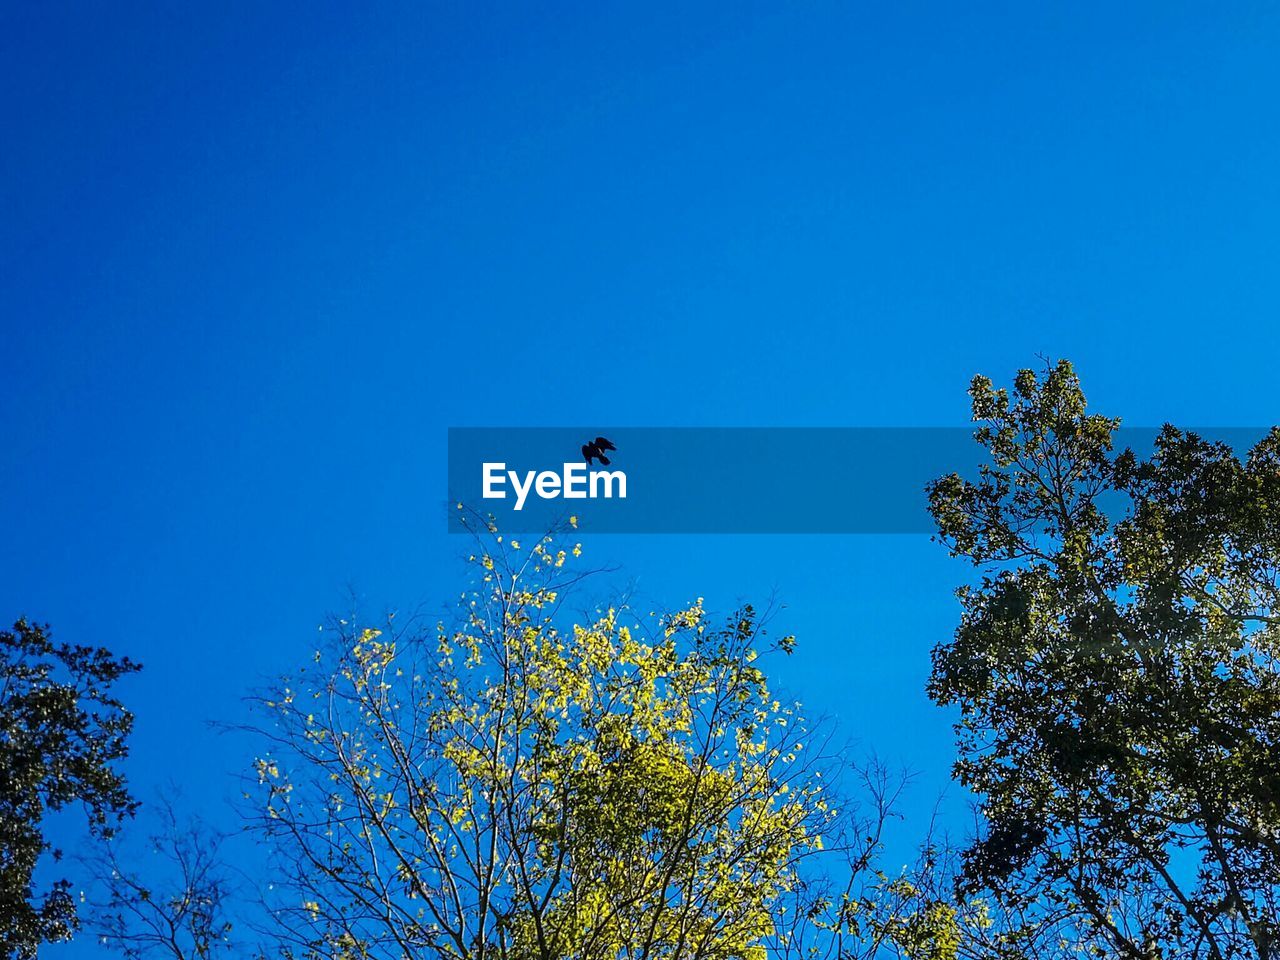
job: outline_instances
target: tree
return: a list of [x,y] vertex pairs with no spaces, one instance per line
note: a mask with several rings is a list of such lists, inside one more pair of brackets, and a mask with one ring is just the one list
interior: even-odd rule
[[566,591],[579,579],[565,565],[579,550],[547,537],[528,548],[491,533],[477,538],[478,587],[463,594],[461,622],[423,634],[390,620],[376,628],[351,619],[339,624],[336,647],[259,699],[272,749],[256,763],[265,813],[257,821],[275,860],[276,916],[290,956],[556,960],[635,957],[761,959],[788,939],[779,911],[801,889],[803,863],[836,834],[838,813],[828,804],[822,743],[795,708],[776,699],[756,661],[765,644],[761,618],[749,605],[717,625],[700,601],[665,617],[640,617],[624,606],[603,608],[571,624],[563,620]]
[[69,879],[56,879],[37,891],[36,872],[42,861],[59,861],[61,854],[44,835],[45,814],[78,803],[85,815],[90,835],[99,840],[109,839],[117,825],[135,809],[117,765],[125,756],[133,718],[111,691],[116,681],[139,668],[127,659],[116,659],[106,649],[52,643],[47,628],[19,619],[10,631],[0,631],[0,675],[3,679],[0,718],[0,955],[33,959],[41,944],[69,939],[79,922]]
[[1041,372],[1020,371],[1010,392],[978,376],[970,389],[978,439],[990,457],[975,479],[947,476],[930,485],[930,504],[942,541],[977,568],[976,581],[958,591],[964,612],[953,640],[936,648],[930,691],[936,702],[959,707],[957,774],[977,794],[985,827],[963,855],[965,889],[987,891],[1006,909],[1036,918],[1042,943],[1117,957],[1274,958],[1280,948],[1280,574],[1280,431],[1274,430],[1245,454],[1167,425],[1147,457],[1113,447],[1119,421],[1090,413],[1073,367],[1061,361]]
[[197,819],[181,820],[170,799],[164,798],[156,805],[156,825],[143,849],[124,852],[112,841],[90,862],[96,882],[89,908],[89,926],[104,947],[120,952],[128,960],[144,960],[149,957],[166,957],[172,960],[207,960],[233,952],[231,911],[238,891],[220,851],[225,838]]

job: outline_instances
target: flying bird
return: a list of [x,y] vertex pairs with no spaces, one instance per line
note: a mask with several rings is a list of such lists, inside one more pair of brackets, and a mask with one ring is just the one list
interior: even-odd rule
[[589,441],[580,448],[587,465],[591,467],[593,459],[597,460],[604,466],[610,465],[611,461],[605,454],[606,450],[613,451],[617,450],[613,443],[603,436],[599,436],[593,441]]

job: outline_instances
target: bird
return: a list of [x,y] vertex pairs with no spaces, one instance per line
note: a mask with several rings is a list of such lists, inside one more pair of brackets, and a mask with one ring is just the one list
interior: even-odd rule
[[591,467],[593,459],[598,460],[602,465],[607,466],[611,463],[610,459],[605,455],[604,450],[616,451],[614,444],[603,436],[598,436],[594,440],[582,445],[581,451],[587,465]]

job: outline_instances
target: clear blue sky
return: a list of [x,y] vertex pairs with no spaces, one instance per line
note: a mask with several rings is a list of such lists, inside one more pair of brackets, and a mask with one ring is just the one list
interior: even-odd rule
[[[1094,405],[1133,424],[1272,424],[1280,299],[1280,13],[1268,4],[850,4],[561,6],[384,4],[375,9],[269,5],[5,5],[0,14],[0,356],[5,364],[0,404],[0,616],[47,619],[65,641],[99,642],[146,664],[126,692],[139,717],[131,774],[142,796],[167,779],[211,805],[246,758],[204,722],[236,715],[245,687],[310,650],[316,625],[352,584],[371,606],[441,602],[454,593],[454,544],[442,533],[446,429],[450,425],[956,425],[967,418],[964,388],[975,371],[1006,378],[1041,353],[1075,359]],[[945,783],[949,721],[923,697],[929,647],[948,635],[957,614],[949,589],[965,572],[923,537],[611,538],[587,546],[599,560],[621,563],[648,595],[673,602],[701,594],[715,607],[778,590],[802,646],[784,676],[788,686],[884,756],[922,769],[922,797]]]

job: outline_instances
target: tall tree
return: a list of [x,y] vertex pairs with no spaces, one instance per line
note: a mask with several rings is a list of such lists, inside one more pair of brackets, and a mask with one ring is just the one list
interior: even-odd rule
[[574,622],[563,619],[564,593],[578,577],[567,572],[568,548],[547,537],[527,549],[496,536],[478,542],[479,586],[463,595],[463,621],[425,636],[394,625],[341,624],[338,647],[261,699],[272,750],[257,762],[266,810],[259,823],[275,857],[276,914],[295,957],[400,957],[419,954],[464,960],[616,960],[621,957],[762,959],[789,936],[778,911],[801,884],[801,864],[833,836],[838,814],[828,805],[822,744],[794,707],[776,699],[756,661],[764,643],[760,619],[749,606],[717,624],[696,604],[655,619],[609,606]]
[[40,864],[62,858],[45,835],[45,814],[77,804],[84,812],[90,835],[100,840],[109,839],[115,827],[135,809],[117,764],[126,754],[132,716],[111,691],[117,679],[139,668],[129,660],[116,658],[104,649],[53,643],[46,628],[20,619],[11,630],[0,631],[0,880],[0,955],[33,959],[42,944],[68,939],[78,926],[76,906],[69,879],[55,879],[39,890],[36,874]]
[[1113,447],[1119,421],[1090,413],[1072,365],[1061,361],[1039,373],[1021,370],[1009,392],[978,376],[970,389],[978,439],[990,453],[977,478],[944,477],[930,486],[931,509],[943,542],[977,568],[976,581],[960,590],[963,618],[952,641],[936,648],[930,690],[937,703],[959,706],[959,778],[977,793],[986,827],[965,853],[962,875],[969,891],[986,891],[1008,910],[1035,917],[1046,944],[1117,957],[1274,958],[1280,948],[1280,435],[1275,429],[1246,454],[1166,425],[1147,457]]

